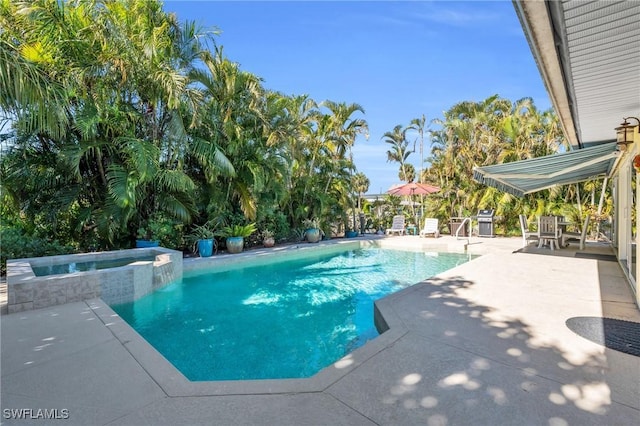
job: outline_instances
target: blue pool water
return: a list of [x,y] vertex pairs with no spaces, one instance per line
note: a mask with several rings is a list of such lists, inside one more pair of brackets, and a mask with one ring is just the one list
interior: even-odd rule
[[470,255],[415,252],[379,249],[359,249],[258,266],[251,266],[220,272],[212,271],[184,277],[181,283],[171,285],[131,303],[112,306],[115,311],[191,381],[293,378],[309,377],[378,335],[374,325],[373,301],[468,261]]

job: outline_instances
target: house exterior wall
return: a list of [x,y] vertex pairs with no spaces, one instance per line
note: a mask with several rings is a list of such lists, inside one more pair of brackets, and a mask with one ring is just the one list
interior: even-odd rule
[[[639,235],[640,225],[640,203],[632,200],[640,200],[640,173],[633,168],[633,160],[636,155],[640,155],[640,138],[639,127],[635,127],[634,143],[629,145],[614,175],[616,181],[615,190],[615,209],[617,232],[616,231],[617,255],[621,266],[628,278],[637,306],[640,307],[640,293],[638,289],[638,278],[640,274],[640,266],[637,260],[637,248],[640,241]],[[634,195],[633,182],[636,182]]]

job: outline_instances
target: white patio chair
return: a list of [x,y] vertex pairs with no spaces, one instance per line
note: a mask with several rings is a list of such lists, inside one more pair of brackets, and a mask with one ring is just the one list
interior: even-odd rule
[[433,235],[435,238],[439,238],[439,227],[437,218],[426,218],[424,224],[423,230],[420,230],[419,236],[421,237],[429,235]]
[[590,215],[586,215],[585,219],[580,233],[576,232],[563,232],[561,242],[563,246],[568,246],[568,240],[579,240],[579,249],[584,251],[587,231],[588,226],[590,219]]
[[406,231],[405,228],[405,219],[404,215],[397,215],[393,217],[392,227],[386,229],[386,235],[389,235],[397,233],[400,235],[404,235]]
[[519,216],[521,229],[523,240],[523,247],[525,247],[532,241],[539,241],[539,236],[538,232],[532,231],[529,228],[527,219],[525,214],[520,214]]
[[561,239],[561,235],[560,230],[558,224],[558,216],[541,216],[539,219],[538,231],[539,241],[538,247],[541,248],[547,241],[550,245],[551,250],[558,248],[559,250],[559,240]]

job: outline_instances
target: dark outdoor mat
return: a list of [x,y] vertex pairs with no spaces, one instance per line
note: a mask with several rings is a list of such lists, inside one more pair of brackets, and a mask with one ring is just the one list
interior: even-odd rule
[[590,253],[576,252],[575,255],[576,258],[585,258],[606,261],[612,261],[617,262],[617,259],[615,255],[611,254],[604,254]]
[[575,317],[567,320],[566,324],[568,328],[580,336],[611,349],[617,350],[635,356],[640,356],[640,323],[608,318],[594,317]]

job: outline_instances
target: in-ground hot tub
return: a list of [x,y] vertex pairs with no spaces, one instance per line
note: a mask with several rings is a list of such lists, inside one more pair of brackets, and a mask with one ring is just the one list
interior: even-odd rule
[[182,279],[183,266],[181,252],[160,247],[112,251],[8,260],[7,268],[8,313],[17,312],[84,300],[99,297],[109,304],[126,303],[137,299],[172,282]]

